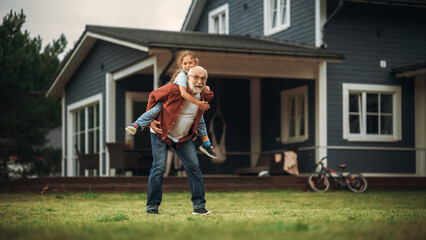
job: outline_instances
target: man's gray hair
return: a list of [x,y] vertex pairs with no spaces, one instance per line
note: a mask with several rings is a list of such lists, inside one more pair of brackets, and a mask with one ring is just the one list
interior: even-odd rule
[[204,71],[206,74],[206,78],[208,78],[208,73],[206,69],[201,66],[196,66],[192,68],[191,68],[188,73],[188,75],[192,75],[191,74],[193,71],[193,69],[198,69]]

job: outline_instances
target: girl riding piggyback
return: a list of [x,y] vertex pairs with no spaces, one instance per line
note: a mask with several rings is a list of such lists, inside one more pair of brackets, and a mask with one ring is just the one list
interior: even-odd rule
[[[206,102],[195,99],[192,95],[187,92],[187,75],[189,71],[192,67],[198,66],[199,60],[196,56],[194,52],[190,51],[183,51],[178,55],[176,63],[178,67],[178,69],[171,78],[170,82],[178,85],[182,97],[186,100],[196,105],[201,110],[204,112],[210,108],[210,105]],[[140,131],[149,126],[150,122],[156,119],[162,107],[162,102],[158,102],[155,106],[146,112],[141,115],[134,123],[125,128],[126,132],[130,135],[135,135],[138,129]],[[212,158],[217,158],[213,148],[207,134],[207,130],[205,122],[202,115],[197,128],[198,137],[199,135],[204,143],[198,148],[205,154]],[[204,92],[209,94],[210,89],[207,85]]]

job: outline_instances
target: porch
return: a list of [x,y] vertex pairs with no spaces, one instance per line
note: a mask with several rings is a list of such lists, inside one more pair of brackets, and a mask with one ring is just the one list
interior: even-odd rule
[[[25,192],[40,193],[44,187],[48,187],[47,193],[80,192],[147,192],[148,177],[144,176],[136,177],[56,177],[13,180],[0,180],[0,193],[11,192]],[[307,176],[294,177],[296,176],[272,176],[266,177],[248,176],[226,175],[204,175],[205,192],[220,191],[264,190],[289,190],[308,191]],[[426,177],[367,177],[368,185],[368,190],[426,190]],[[163,183],[163,192],[185,191],[189,191],[188,182],[186,177],[165,177]],[[334,186],[330,189],[334,191]]]

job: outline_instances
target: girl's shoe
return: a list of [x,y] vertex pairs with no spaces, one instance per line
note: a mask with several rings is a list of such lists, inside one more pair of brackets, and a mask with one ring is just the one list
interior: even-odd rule
[[136,124],[133,124],[125,128],[126,132],[130,135],[135,135],[137,131],[137,129],[140,127]]
[[214,153],[214,149],[212,145],[208,146],[205,146],[204,144],[199,147],[200,151],[201,151],[211,158],[215,158],[214,159],[218,158],[215,152]]

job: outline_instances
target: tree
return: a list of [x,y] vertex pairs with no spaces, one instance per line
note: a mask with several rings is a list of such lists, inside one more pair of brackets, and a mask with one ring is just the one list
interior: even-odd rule
[[40,169],[40,162],[44,159],[51,159],[53,155],[58,156],[57,151],[46,149],[46,135],[52,129],[58,127],[61,123],[61,108],[59,102],[53,99],[47,99],[44,95],[57,71],[60,65],[60,61],[58,57],[65,49],[67,42],[63,33],[59,38],[46,46],[42,52],[42,40],[39,36],[31,39],[28,31],[21,31],[26,18],[22,9],[20,13],[10,11],[3,19],[3,23],[0,27],[0,97],[1,101],[0,108],[0,174],[7,179],[9,170],[7,166],[8,162],[15,161],[22,166],[28,166],[19,173],[22,177],[32,174],[43,173],[44,169]]

